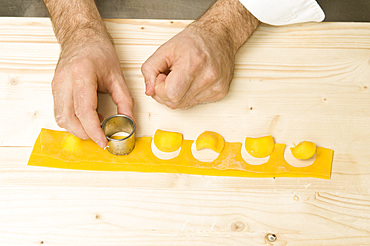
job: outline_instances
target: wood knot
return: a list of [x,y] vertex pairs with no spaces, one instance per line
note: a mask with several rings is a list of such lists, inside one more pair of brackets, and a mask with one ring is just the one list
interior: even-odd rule
[[96,214],[95,218],[98,219],[102,218],[101,217],[101,215],[100,214]]
[[38,118],[37,117],[39,112],[37,110],[33,112],[32,119]]
[[17,78],[13,77],[12,78],[11,77],[9,81],[10,85],[15,86],[19,83],[18,82]]
[[146,28],[142,27],[141,26],[141,30],[144,30]]
[[44,241],[41,241],[40,243],[41,245],[44,244]]
[[231,231],[237,231],[235,232],[243,231],[245,228],[246,227],[244,222],[240,221],[236,221],[237,222],[233,222],[231,225]]
[[270,242],[275,242],[277,240],[277,236],[275,234],[269,233],[267,234],[266,235],[266,239]]

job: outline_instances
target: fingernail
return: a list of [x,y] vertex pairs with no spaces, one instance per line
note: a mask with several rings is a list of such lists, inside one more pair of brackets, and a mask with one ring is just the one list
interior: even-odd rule
[[150,82],[151,81],[146,81],[145,85],[146,89],[146,92],[149,90]]
[[104,149],[107,145],[99,141],[95,142],[98,144],[100,148]]

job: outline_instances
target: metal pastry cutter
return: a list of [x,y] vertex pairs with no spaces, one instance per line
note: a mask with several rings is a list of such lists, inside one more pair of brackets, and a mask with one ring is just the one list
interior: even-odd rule
[[115,155],[126,155],[130,153],[134,149],[135,145],[135,128],[136,130],[135,122],[129,117],[125,115],[116,114],[118,115],[113,115],[104,120],[102,124],[102,128],[108,141],[108,151]]

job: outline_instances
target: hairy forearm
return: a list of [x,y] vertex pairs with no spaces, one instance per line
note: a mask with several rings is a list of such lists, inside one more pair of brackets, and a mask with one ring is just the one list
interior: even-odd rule
[[194,26],[199,27],[200,30],[207,31],[211,33],[216,37],[220,37],[228,41],[231,46],[231,51],[235,53],[245,42],[257,27],[259,22],[238,0],[218,0],[202,17],[193,24]]
[[43,0],[48,10],[54,29],[55,34],[63,50],[72,46],[75,46],[83,42],[109,38],[107,31],[100,15],[96,7],[94,0]]

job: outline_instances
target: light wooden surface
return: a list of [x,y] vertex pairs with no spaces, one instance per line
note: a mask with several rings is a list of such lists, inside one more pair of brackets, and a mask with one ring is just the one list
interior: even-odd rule
[[[196,176],[192,175],[74,171],[25,166],[34,142],[41,128],[58,129],[53,118],[53,106],[50,84],[58,57],[59,47],[55,40],[49,19],[13,18],[0,18],[0,245],[227,245],[269,245],[265,238],[266,233],[274,233],[278,237],[273,245],[370,245],[370,23],[326,23],[273,27],[261,25],[238,55],[234,79],[228,96],[219,102],[200,106],[186,111],[172,111],[145,96],[140,66],[160,45],[184,28],[190,21],[118,20],[106,20],[107,25],[113,37],[125,76],[136,103],[135,113],[138,124],[137,136],[151,136],[156,128],[181,131],[186,139],[193,139],[204,130],[218,131],[228,141],[241,141],[246,136],[260,136],[271,133],[277,142],[289,144],[311,139],[320,146],[334,149],[334,159],[331,180],[304,178],[288,178],[264,179]],[[106,117],[115,112],[115,108],[107,95],[100,95],[100,110]]]

